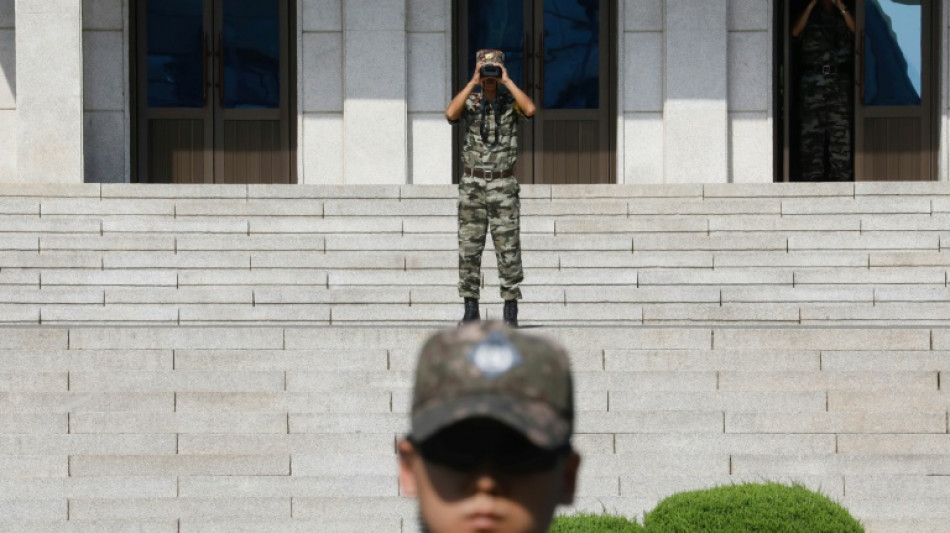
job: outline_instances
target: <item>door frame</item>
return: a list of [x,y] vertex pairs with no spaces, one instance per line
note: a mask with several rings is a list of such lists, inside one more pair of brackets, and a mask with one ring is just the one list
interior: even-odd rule
[[[145,44],[145,18],[142,14],[145,2],[132,0],[128,5],[128,23],[129,33],[128,46],[129,68],[128,91],[130,102],[130,183],[148,183],[147,133],[148,121],[147,102],[139,92],[147,80],[147,68],[142,60]],[[282,40],[287,52],[287,61],[281,67],[281,81],[286,81],[287,114],[285,118],[287,127],[284,133],[287,137],[289,184],[298,184],[298,130],[297,43],[299,37],[297,31],[297,0],[287,0],[286,5],[286,36]],[[206,169],[205,182],[213,184],[218,140],[213,138],[214,123],[220,120],[220,116],[207,120],[211,128],[206,132],[207,146],[211,147],[205,154]],[[210,1],[205,7],[205,17],[218,16],[210,13],[212,9]],[[209,54],[215,50],[213,42]],[[209,91],[217,90],[212,86]]]
[[[606,26],[607,76],[600,95],[607,98],[607,134],[608,154],[606,158],[607,183],[617,184],[617,111],[619,103],[618,67],[619,51],[619,26],[623,22],[618,20],[619,9],[616,0],[607,0],[607,12],[602,14]],[[458,59],[468,41],[468,28],[466,15],[462,13],[462,2],[451,2],[451,89],[450,99],[470,80],[471,73],[462,73]],[[535,129],[538,122],[537,115],[532,119],[530,128],[522,128],[520,136],[522,154],[517,163],[520,175],[532,177],[529,184],[534,182],[535,159],[543,157],[534,150],[526,151],[525,146],[534,147]],[[456,128],[452,136],[452,183],[459,183],[462,171],[461,157],[462,135],[460,128]],[[522,89],[530,95],[538,108],[538,114],[543,112],[542,104],[533,92],[529,92],[529,80],[537,80],[540,74],[535,61]],[[535,11],[530,4],[536,0],[525,0],[524,11],[526,17],[535,15]],[[534,56],[540,43],[528,42],[528,52]],[[538,11],[544,12],[539,6]]]
[[[773,71],[773,113],[777,120],[773,130],[774,182],[790,182],[792,173],[792,136],[790,115],[792,108],[793,83],[794,78],[791,74],[791,5],[793,0],[775,0],[773,18],[773,56],[775,64]],[[930,150],[930,176],[925,176],[923,181],[939,181],[940,134],[940,125],[942,117],[942,82],[944,73],[941,62],[944,55],[943,0],[931,0],[933,14],[930,27],[930,47],[925,47],[923,60],[930,66],[930,84],[921,92],[930,94],[929,132]],[[855,15],[858,26],[854,36],[855,58],[854,64],[855,72],[852,137],[856,153],[858,148],[858,103],[860,87],[857,78],[861,73],[860,69],[858,49],[864,14],[863,5],[858,9],[861,0],[855,2]],[[857,152],[853,158],[855,181],[859,181],[857,174]]]

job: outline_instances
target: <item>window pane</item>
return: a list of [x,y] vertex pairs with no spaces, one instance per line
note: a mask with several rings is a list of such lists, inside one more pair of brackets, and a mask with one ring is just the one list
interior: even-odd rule
[[866,105],[886,106],[919,105],[921,101],[922,42],[921,38],[922,8],[919,0],[866,0],[865,76],[864,85],[864,101]]
[[544,85],[543,106],[549,109],[595,109],[599,107],[599,0],[545,0],[544,19]]
[[202,60],[203,18],[203,0],[149,0],[147,4],[147,50],[148,102],[150,107],[200,108],[204,106]]
[[475,64],[475,53],[481,49],[498,49],[505,53],[505,66],[511,79],[521,88],[525,89],[523,44],[525,33],[522,1],[506,0],[473,0],[468,3],[469,9],[468,17],[469,23],[469,48],[465,61],[467,77],[460,81],[464,83],[473,75]]
[[225,0],[223,13],[224,93],[223,108],[278,108],[280,104],[280,33],[278,0]]

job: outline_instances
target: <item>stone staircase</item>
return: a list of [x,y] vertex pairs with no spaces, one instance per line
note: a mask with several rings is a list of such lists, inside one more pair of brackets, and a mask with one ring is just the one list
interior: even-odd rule
[[[414,502],[398,497],[393,442],[406,429],[415,352],[432,329],[454,325],[462,309],[456,292],[455,191],[452,186],[163,186],[90,184],[74,186],[4,185],[0,188],[0,531],[347,531],[416,532]],[[573,355],[579,412],[576,444],[585,458],[576,509],[639,515],[673,492],[732,482],[769,479],[802,483],[840,500],[872,531],[945,531],[950,514],[950,290],[946,285],[950,266],[950,183],[887,184],[598,186],[523,186],[522,223],[526,277],[521,323],[565,343]],[[485,254],[483,316],[500,317],[497,276],[490,250]]]

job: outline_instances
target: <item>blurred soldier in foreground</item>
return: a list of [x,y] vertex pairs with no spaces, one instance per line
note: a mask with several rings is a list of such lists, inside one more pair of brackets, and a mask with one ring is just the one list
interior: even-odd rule
[[[522,296],[519,286],[523,279],[520,237],[520,188],[514,173],[518,152],[518,129],[520,121],[532,118],[536,110],[533,102],[509,77],[504,64],[504,53],[498,50],[479,50],[476,55],[476,68],[470,81],[452,100],[445,112],[447,120],[454,125],[461,120],[464,131],[464,141],[461,155],[464,167],[459,186],[458,216],[459,264],[459,292],[464,301],[463,323],[479,320],[480,268],[487,230],[490,226],[495,248],[501,287],[501,295],[504,300],[503,319],[509,326],[517,327],[518,301]],[[508,91],[499,92],[499,84]]]
[[580,458],[569,443],[573,428],[573,389],[567,354],[562,348],[542,338],[519,334],[496,321],[469,325],[432,336],[423,348],[417,365],[409,435],[398,443],[400,487],[405,495],[418,497],[422,530],[427,533],[542,533],[548,531],[557,504],[572,504]]

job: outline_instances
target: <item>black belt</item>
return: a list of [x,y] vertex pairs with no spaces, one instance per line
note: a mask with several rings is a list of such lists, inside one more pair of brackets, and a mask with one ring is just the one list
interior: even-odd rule
[[845,71],[845,70],[842,66],[830,64],[820,65],[806,66],[804,70],[808,73],[829,75],[841,73]]
[[504,178],[513,176],[514,172],[513,168],[500,171],[491,171],[466,167],[465,166],[463,174],[490,180]]

